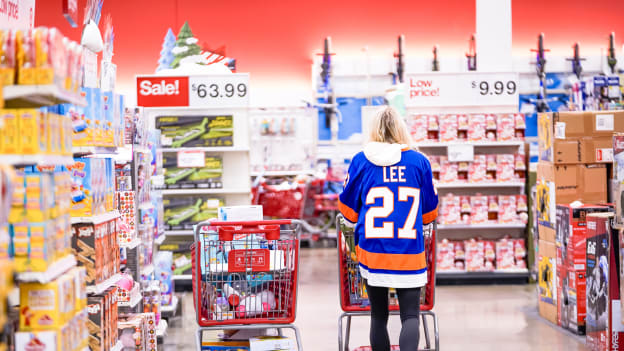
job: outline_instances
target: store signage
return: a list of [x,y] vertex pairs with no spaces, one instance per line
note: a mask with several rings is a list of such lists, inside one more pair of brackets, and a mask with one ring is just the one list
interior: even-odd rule
[[212,107],[217,108],[230,107],[246,107],[249,103],[249,74],[230,74],[228,75],[210,75],[182,77],[137,76],[137,101],[139,106],[150,107],[184,106],[197,107]]
[[518,90],[518,73],[478,73],[474,72],[458,73],[439,73],[434,72],[428,73],[406,75],[406,106],[413,107],[470,106],[513,106],[517,107],[519,103]]
[[66,19],[72,27],[77,27],[78,19],[78,0],[63,0],[62,3],[63,14]]
[[83,87],[94,88],[98,87],[98,75],[97,54],[85,48],[83,51],[84,73],[84,78]]
[[183,150],[177,152],[177,168],[198,168],[205,167],[205,152],[200,150]]
[[448,145],[447,149],[448,161],[451,162],[470,162],[474,160],[474,146],[467,144],[451,144],[453,145]]
[[35,0],[0,0],[0,29],[28,30],[34,28]]

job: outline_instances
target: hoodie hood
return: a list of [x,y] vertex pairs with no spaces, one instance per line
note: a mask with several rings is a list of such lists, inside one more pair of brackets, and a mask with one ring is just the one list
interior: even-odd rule
[[370,142],[366,144],[363,151],[366,158],[372,163],[378,166],[390,166],[396,164],[401,161],[402,151],[408,145],[400,144],[393,144],[377,142]]

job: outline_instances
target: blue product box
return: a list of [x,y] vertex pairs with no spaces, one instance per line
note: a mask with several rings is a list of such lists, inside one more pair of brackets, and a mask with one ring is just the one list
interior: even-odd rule
[[160,281],[161,299],[161,304],[164,306],[170,306],[172,303],[172,299],[174,292],[173,269],[172,271],[173,259],[173,252],[169,251],[158,251],[156,258],[156,263],[155,270],[156,278]]
[[71,191],[71,208],[70,212],[72,217],[80,217],[91,216],[95,214],[95,201],[94,194],[95,190],[93,184],[94,164],[97,159],[93,158],[76,158],[74,164],[67,166],[72,180]]
[[102,127],[103,131],[103,145],[108,146],[113,146],[114,132],[113,127],[115,110],[114,105],[114,94],[112,91],[102,92],[102,96],[103,102],[102,104],[103,110]]

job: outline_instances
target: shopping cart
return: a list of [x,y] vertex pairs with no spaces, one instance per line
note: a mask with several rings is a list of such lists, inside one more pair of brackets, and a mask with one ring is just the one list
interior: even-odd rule
[[198,326],[196,338],[198,350],[202,350],[202,337],[204,332],[209,330],[244,329],[276,329],[280,337],[284,328],[294,330],[298,349],[302,350],[301,340],[299,330],[292,324],[295,320],[297,296],[299,239],[300,221],[294,220],[269,220],[265,221],[229,222],[210,221],[199,223],[194,230],[195,241],[191,249],[192,255],[192,276],[193,298]]
[[[360,274],[355,248],[355,240],[353,228],[346,226],[343,216],[338,214],[336,222],[338,233],[339,274],[341,307],[343,312],[339,318],[339,333],[338,337],[339,351],[349,351],[351,320],[353,316],[370,316],[370,306],[366,294],[363,280]],[[428,284],[422,289],[421,298],[421,315],[425,344],[425,348],[421,351],[439,351],[439,333],[437,317],[433,311],[435,292],[435,241],[435,223],[422,227],[425,240],[425,248],[428,270]],[[390,289],[389,308],[391,315],[399,315],[398,299],[395,292]],[[433,348],[429,325],[429,319],[433,325]],[[370,347],[360,347],[356,351],[370,350]],[[343,329],[343,322],[346,318],[346,327]],[[393,346],[392,350],[398,350],[398,346]]]

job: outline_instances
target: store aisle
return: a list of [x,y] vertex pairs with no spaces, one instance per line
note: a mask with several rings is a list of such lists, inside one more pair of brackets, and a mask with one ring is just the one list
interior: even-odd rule
[[[535,288],[532,284],[525,286],[476,286],[438,287],[435,310],[438,315],[440,326],[440,346],[445,350],[465,350],[468,345],[470,349],[489,350],[499,350],[502,346],[507,350],[585,350],[584,338],[575,336],[549,324],[538,316],[536,307]],[[336,249],[301,250],[299,298],[296,324],[301,330],[305,351],[335,351],[337,347],[337,321],[340,311],[337,289],[338,283]],[[165,350],[195,350],[194,341],[195,322],[191,294],[186,294],[183,300],[183,318],[173,323],[166,341]],[[354,319],[351,347],[367,344],[368,336],[368,318]],[[390,323],[391,339],[397,341],[400,322],[398,317],[392,317]]]

